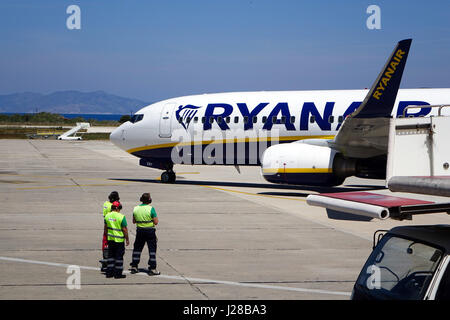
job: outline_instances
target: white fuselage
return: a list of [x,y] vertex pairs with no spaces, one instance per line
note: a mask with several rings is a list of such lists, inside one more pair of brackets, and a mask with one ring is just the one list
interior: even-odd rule
[[[142,159],[168,161],[173,155],[172,148],[178,146],[206,146],[210,144],[223,144],[266,141],[275,143],[309,139],[332,139],[339,129],[344,118],[356,109],[364,99],[368,90],[317,90],[307,91],[238,92],[196,95],[180,97],[161,101],[142,108],[135,114],[133,122],[126,122],[112,132],[110,138],[113,143],[124,150]],[[403,89],[398,92],[392,115],[395,117],[402,116],[407,105],[428,105],[445,104],[450,102],[450,89]],[[436,112],[426,108],[406,110],[406,116],[429,116]],[[250,159],[251,163],[219,162],[210,164],[258,164],[260,159]],[[200,161],[195,164],[209,164],[208,161]],[[235,152],[235,159],[243,156]],[[260,157],[260,153],[255,157]]]

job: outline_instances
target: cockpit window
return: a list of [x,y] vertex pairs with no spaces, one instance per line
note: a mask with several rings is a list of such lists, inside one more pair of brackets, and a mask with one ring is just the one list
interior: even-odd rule
[[141,121],[143,119],[144,115],[145,114],[136,114],[132,116],[130,120],[131,123],[135,123]]

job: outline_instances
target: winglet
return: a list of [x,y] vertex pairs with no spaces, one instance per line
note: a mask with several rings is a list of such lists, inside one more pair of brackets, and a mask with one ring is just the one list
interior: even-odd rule
[[413,39],[406,39],[399,42],[373,85],[361,105],[355,110],[351,116],[357,118],[390,117],[394,105],[404,69],[412,40]]

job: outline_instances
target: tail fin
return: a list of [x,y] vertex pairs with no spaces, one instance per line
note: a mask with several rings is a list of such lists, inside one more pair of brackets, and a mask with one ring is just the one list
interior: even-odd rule
[[399,42],[373,85],[361,105],[356,109],[351,117],[358,118],[390,117],[394,105],[404,69],[412,40],[413,39],[407,39]]

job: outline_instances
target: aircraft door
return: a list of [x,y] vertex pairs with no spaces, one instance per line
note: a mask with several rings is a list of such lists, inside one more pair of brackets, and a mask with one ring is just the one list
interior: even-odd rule
[[159,136],[159,137],[164,138],[170,138],[171,136],[171,125],[174,109],[176,105],[175,103],[168,103],[162,108],[160,117]]

